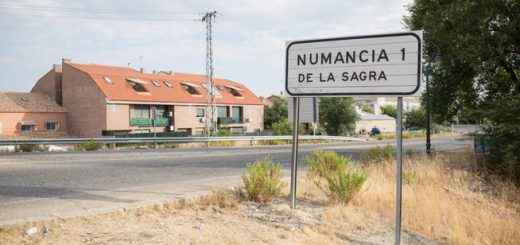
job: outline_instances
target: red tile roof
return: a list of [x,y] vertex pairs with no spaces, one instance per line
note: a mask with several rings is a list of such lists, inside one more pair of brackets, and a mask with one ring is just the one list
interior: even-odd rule
[[[206,89],[202,87],[206,82],[206,76],[204,75],[181,73],[174,73],[170,75],[161,72],[156,74],[146,73],[142,73],[131,68],[89,64],[65,63],[70,66],[86,73],[94,80],[110,101],[172,103],[188,103],[205,104],[207,93]],[[216,96],[216,104],[237,104],[262,105],[262,101],[252,92],[248,88],[241,84],[225,79],[215,79],[215,85],[223,89],[214,88],[222,96]],[[127,79],[136,79],[148,82],[143,85],[150,93],[138,93],[128,84]],[[182,83],[189,83],[201,86],[196,88],[201,95],[196,96],[192,95],[184,89]],[[228,87],[235,87],[241,89],[240,93],[243,97],[235,97],[228,89]],[[174,88],[170,88],[165,85],[163,81],[168,81]],[[105,76],[110,78],[112,84],[107,83],[104,79]],[[153,79],[161,85],[157,87],[152,84]]]

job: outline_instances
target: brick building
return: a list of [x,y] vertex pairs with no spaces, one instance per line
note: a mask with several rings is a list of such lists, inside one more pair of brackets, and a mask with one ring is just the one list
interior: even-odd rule
[[[79,137],[100,137],[105,135],[152,132],[152,115],[155,110],[157,116],[156,125],[156,132],[184,131],[191,135],[201,135],[205,125],[204,120],[206,99],[208,91],[206,87],[206,77],[202,75],[169,72],[147,73],[129,68],[102,65],[73,63],[64,58],[61,65],[56,65],[33,86],[32,92],[46,94],[68,110],[68,134]],[[225,79],[215,79],[215,89],[218,121],[219,127],[229,127],[232,132],[237,133],[251,132],[263,130],[263,105],[261,100],[244,85]]]
[[0,138],[45,138],[65,136],[67,127],[67,113],[65,109],[57,104],[53,99],[46,95],[39,93],[0,93]]

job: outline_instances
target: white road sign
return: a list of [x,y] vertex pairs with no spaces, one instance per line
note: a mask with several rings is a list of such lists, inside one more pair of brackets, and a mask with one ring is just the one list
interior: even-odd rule
[[353,95],[393,95],[397,96],[412,95],[419,90],[421,75],[421,57],[422,31],[400,33],[311,40],[292,41],[287,43],[286,56],[286,92],[292,96],[330,96]]

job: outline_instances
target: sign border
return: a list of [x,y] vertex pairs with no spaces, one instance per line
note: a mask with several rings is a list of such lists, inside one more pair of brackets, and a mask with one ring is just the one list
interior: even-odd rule
[[[421,39],[417,33],[411,32],[403,32],[401,33],[380,34],[372,35],[367,35],[344,37],[331,38],[317,39],[312,39],[306,40],[294,41],[289,44],[286,49],[285,89],[288,94],[295,97],[336,96],[361,95],[395,95],[399,96],[408,95],[413,95],[419,90],[420,86],[421,79],[422,49],[422,43]],[[289,49],[293,44],[310,43],[333,41],[348,40],[359,39],[372,38],[389,37],[402,36],[406,36],[410,35],[414,37],[418,40],[418,51],[417,78],[417,86],[413,91],[409,92],[400,93],[400,92],[376,93],[369,92],[367,93],[291,93],[288,88],[289,54]]]

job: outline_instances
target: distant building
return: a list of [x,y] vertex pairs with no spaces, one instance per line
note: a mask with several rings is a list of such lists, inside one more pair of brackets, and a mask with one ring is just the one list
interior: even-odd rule
[[287,100],[286,99],[284,96],[280,95],[271,95],[265,98],[263,97],[260,97],[264,106],[271,108],[276,100],[281,99]]
[[43,138],[67,136],[67,111],[56,103],[52,98],[44,94],[38,93],[0,93],[0,138]]
[[253,132],[263,130],[263,105],[261,100],[252,92],[242,84],[225,79],[215,79],[215,88],[206,88],[206,79],[205,75],[168,72],[148,73],[125,67],[74,63],[64,58],[61,65],[56,65],[36,83],[31,92],[45,93],[68,110],[68,133],[78,137],[98,137],[117,134],[146,133],[153,131],[152,123],[153,111],[157,114],[156,127],[156,132],[183,131],[190,135],[202,135],[205,125],[206,105],[208,90],[212,91],[216,94],[217,120],[218,126],[228,128],[234,133]]
[[382,114],[378,115],[357,110],[357,113],[360,119],[356,122],[355,131],[358,134],[366,134],[370,132],[372,128],[376,127],[380,129],[381,133],[390,133],[396,131],[396,119],[387,115]]
[[[397,97],[386,97],[364,96],[357,96],[359,97],[354,97],[356,104],[361,107],[364,106],[369,106],[376,116],[381,114],[381,107],[388,105],[397,106]],[[419,108],[421,104],[418,97],[403,97],[403,111],[410,111]]]

